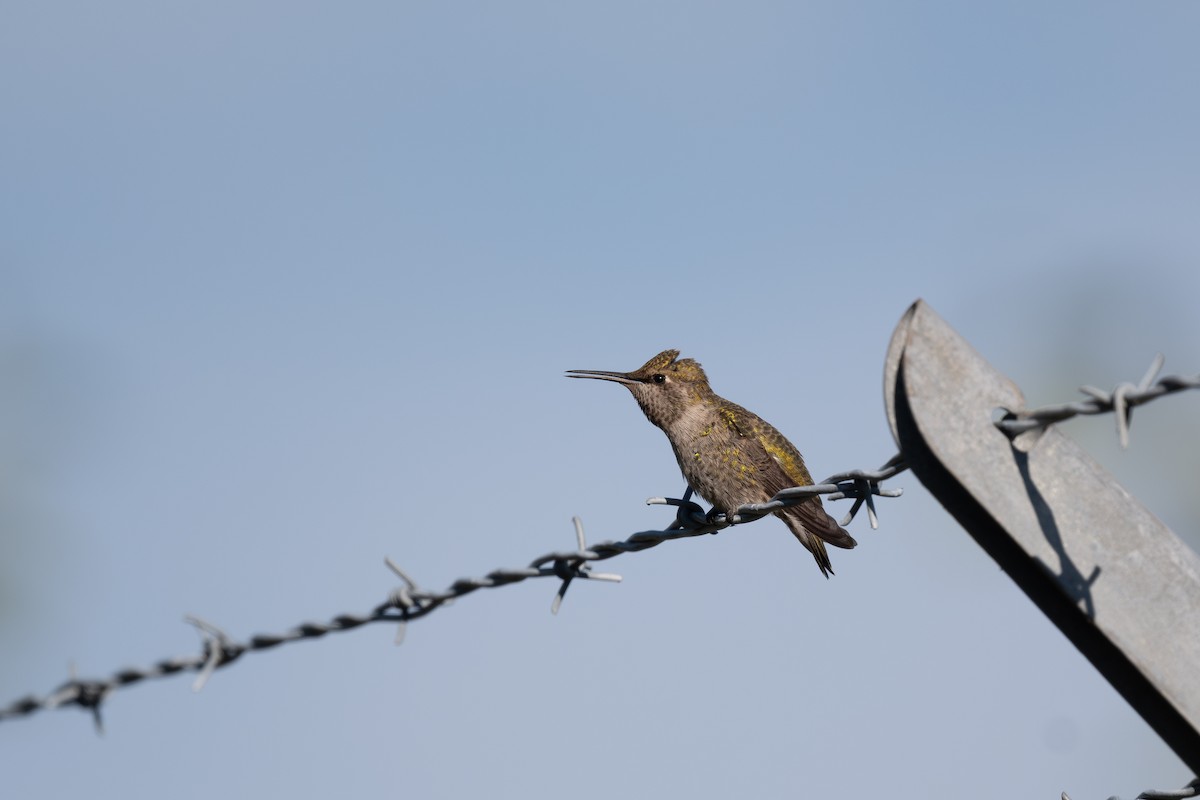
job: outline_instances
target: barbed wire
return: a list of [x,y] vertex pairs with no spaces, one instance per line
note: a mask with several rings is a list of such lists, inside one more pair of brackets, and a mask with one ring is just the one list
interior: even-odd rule
[[103,731],[101,706],[114,691],[147,680],[189,671],[199,672],[192,689],[199,692],[217,669],[228,666],[243,655],[380,622],[398,624],[396,643],[402,641],[408,623],[479,589],[501,587],[534,578],[556,577],[562,581],[550,609],[556,614],[570,585],[576,579],[620,582],[620,575],[592,572],[591,563],[651,548],[668,541],[712,534],[736,524],[748,523],[780,508],[795,505],[814,495],[825,495],[831,500],[854,498],[854,503],[841,524],[846,526],[865,504],[872,529],[879,527],[872,497],[899,497],[901,489],[882,489],[880,483],[908,469],[898,453],[876,471],[855,470],[834,474],[820,484],[785,489],[765,503],[740,506],[729,521],[723,514],[708,515],[700,505],[691,501],[692,491],[689,486],[682,499],[658,497],[648,499],[647,504],[676,506],[676,519],[667,529],[638,532],[621,541],[603,541],[588,547],[580,518],[573,518],[577,550],[550,552],[533,560],[526,568],[495,570],[482,577],[458,579],[442,592],[422,590],[410,576],[388,558],[384,562],[401,579],[401,586],[390,593],[387,599],[367,614],[341,614],[325,622],[305,622],[279,634],[257,634],[242,642],[235,641],[219,627],[192,615],[185,618],[202,636],[201,653],[161,660],[146,668],[123,668],[105,679],[80,679],[72,673],[69,680],[44,696],[29,695],[0,708],[0,720],[26,716],[42,710],[75,705],[91,712],[97,731]]
[[[1151,790],[1143,791],[1134,800],[1181,800],[1200,796],[1200,778],[1195,778],[1182,789],[1174,790]],[[1062,792],[1060,800],[1072,800],[1066,792]],[[1112,796],[1107,800],[1120,800],[1119,796]]]
[[[161,660],[146,668],[125,668],[104,679],[81,679],[74,676],[45,696],[29,695],[0,708],[0,721],[29,715],[38,711],[75,705],[91,712],[98,731],[102,729],[101,706],[114,691],[146,680],[188,671],[199,672],[192,689],[199,692],[217,669],[230,665],[245,654],[381,622],[397,624],[397,644],[403,639],[407,623],[423,617],[457,599],[483,588],[496,588],[534,578],[555,577],[561,581],[550,610],[557,613],[572,581],[580,579],[620,582],[620,575],[592,572],[591,562],[603,561],[624,553],[646,550],[672,540],[714,534],[735,524],[745,524],[819,494],[831,500],[854,498],[853,506],[839,524],[848,525],[865,504],[871,529],[879,526],[873,497],[899,497],[903,490],[882,489],[880,483],[909,469],[900,452],[876,470],[853,470],[835,474],[816,485],[784,489],[765,503],[741,505],[732,515],[708,513],[691,499],[693,492],[689,486],[681,499],[658,497],[647,499],[647,504],[676,506],[676,519],[667,529],[636,532],[622,541],[603,541],[588,547],[579,517],[574,518],[577,550],[546,553],[523,568],[494,570],[483,577],[458,579],[442,592],[424,590],[405,572],[388,558],[384,562],[400,578],[401,586],[391,592],[385,601],[366,614],[341,614],[325,622],[305,622],[279,634],[256,634],[244,642],[235,641],[219,627],[192,615],[184,618],[202,634],[201,653]],[[1159,354],[1139,384],[1122,383],[1109,393],[1087,385],[1079,389],[1092,399],[1011,413],[994,423],[1011,436],[1025,431],[1043,428],[1080,414],[1097,414],[1115,411],[1122,446],[1127,446],[1129,421],[1132,408],[1169,393],[1200,387],[1200,374],[1191,377],[1167,376],[1153,383],[1164,362]],[[1146,792],[1138,797],[1148,800],[1197,797],[1197,782],[1179,792]]]
[[1013,412],[994,423],[1011,436],[1027,431],[1045,427],[1078,415],[1091,415],[1115,411],[1119,439],[1122,447],[1127,449],[1129,441],[1129,427],[1133,408],[1167,394],[1200,387],[1200,374],[1189,376],[1168,375],[1154,382],[1165,361],[1163,354],[1157,354],[1140,382],[1136,385],[1128,382],[1118,384],[1110,393],[1087,384],[1078,390],[1092,399],[1046,406],[1031,410]]

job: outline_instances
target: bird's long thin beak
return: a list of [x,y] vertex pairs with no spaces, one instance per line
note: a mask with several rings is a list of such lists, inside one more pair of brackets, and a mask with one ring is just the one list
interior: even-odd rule
[[585,370],[568,370],[566,376],[573,378],[586,378],[612,381],[624,384],[634,384],[642,382],[632,377],[627,373],[607,371]]

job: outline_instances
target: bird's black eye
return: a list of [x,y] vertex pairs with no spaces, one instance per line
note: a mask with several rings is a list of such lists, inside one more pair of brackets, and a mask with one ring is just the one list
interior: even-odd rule
[[659,373],[652,376],[652,381],[657,384],[665,383],[667,377],[663,374]]

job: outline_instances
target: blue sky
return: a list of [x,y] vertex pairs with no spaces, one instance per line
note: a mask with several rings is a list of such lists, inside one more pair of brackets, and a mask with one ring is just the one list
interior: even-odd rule
[[[666,524],[672,515],[642,501],[683,490],[668,444],[618,387],[563,380],[566,368],[631,369],[668,346],[703,362],[717,391],[769,419],[802,449],[815,476],[883,463],[894,451],[879,392],[887,340],[907,305],[922,296],[1036,404],[1073,399],[1076,386],[1135,380],[1160,350],[1171,373],[1200,369],[1200,185],[1197,8],[1193,3],[360,3],[42,3],[7,3],[0,46],[0,650],[0,702],[56,687],[72,664],[86,677],[197,650],[183,614],[197,614],[240,637],[372,608],[394,587],[384,554],[431,588],[573,545],[572,515],[599,541]],[[74,710],[0,724],[0,761],[13,797],[238,795],[459,797],[473,794],[598,797],[859,795],[1096,798],[1185,784],[1188,770],[920,486],[903,475],[904,499],[881,502],[882,529],[852,524],[860,548],[836,553],[829,582],[775,520],[606,562],[625,582],[574,586],[559,616],[549,616],[550,581],[478,593],[413,625],[400,649],[381,626],[244,658],[193,696],[184,677],[123,690],[108,704],[103,738]],[[1065,427],[1195,548],[1196,398],[1183,395],[1138,412],[1130,451],[1118,449],[1111,419],[1076,420]]]

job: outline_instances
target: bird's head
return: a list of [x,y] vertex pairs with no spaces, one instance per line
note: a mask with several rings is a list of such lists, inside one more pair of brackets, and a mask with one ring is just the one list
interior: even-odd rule
[[629,389],[650,421],[664,429],[693,405],[704,401],[712,393],[701,365],[693,359],[679,359],[679,350],[671,349],[657,354],[636,370],[629,372],[620,372],[589,370],[570,370],[567,377],[606,380],[619,383]]

